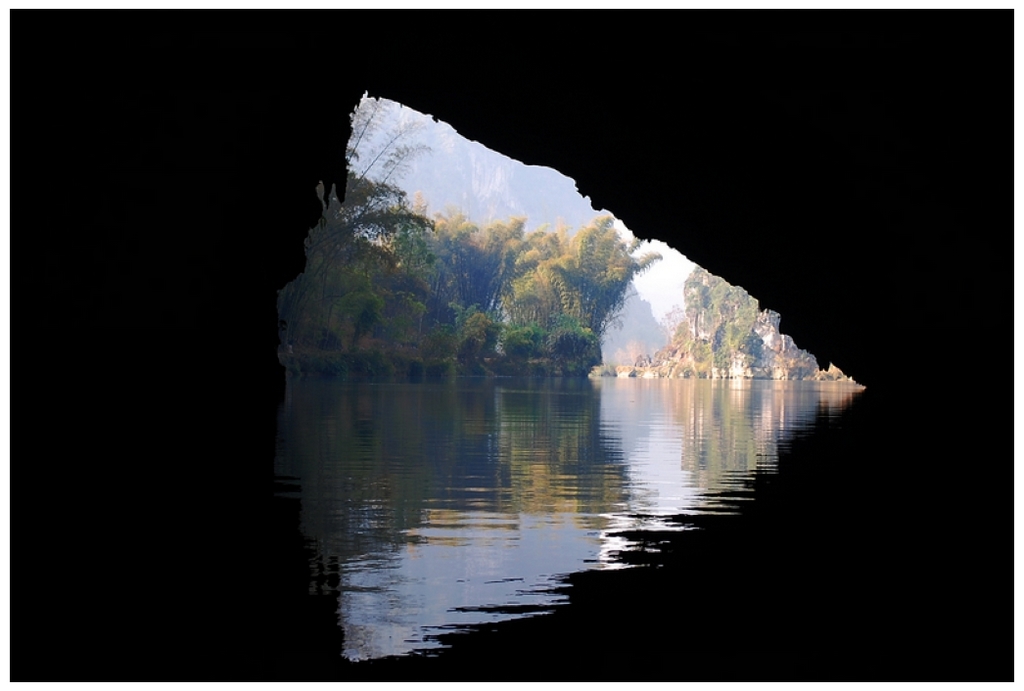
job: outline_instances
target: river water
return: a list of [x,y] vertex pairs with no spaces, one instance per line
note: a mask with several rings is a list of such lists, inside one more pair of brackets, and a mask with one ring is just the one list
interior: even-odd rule
[[861,389],[848,383],[720,380],[578,379],[459,379],[447,382],[377,383],[291,378],[279,416],[276,473],[296,484],[301,502],[301,531],[315,545],[314,571],[331,575],[325,583],[339,593],[338,624],[344,635],[343,655],[352,661],[436,649],[435,635],[461,627],[518,616],[537,616],[559,605],[559,576],[588,568],[624,568],[615,555],[631,546],[616,531],[672,528],[669,516],[723,509],[717,493],[733,491],[754,471],[772,472],[779,446],[822,414],[837,415]]

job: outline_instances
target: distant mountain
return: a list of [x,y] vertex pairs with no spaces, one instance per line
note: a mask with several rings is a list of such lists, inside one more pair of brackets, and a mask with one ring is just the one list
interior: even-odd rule
[[[482,144],[464,138],[448,124],[386,99],[365,99],[362,108],[376,107],[380,125],[373,136],[360,143],[359,148],[369,152],[388,144],[393,132],[400,131],[402,135],[393,145],[403,145],[415,149],[401,169],[389,180],[408,193],[410,201],[418,191],[428,206],[428,213],[444,212],[447,205],[455,205],[475,222],[482,225],[490,221],[515,216],[527,216],[527,230],[533,230],[545,224],[555,227],[560,220],[575,229],[608,212],[593,210],[588,199],[580,195],[573,180],[548,167],[528,165],[491,150]],[[368,164],[373,158],[364,154],[360,159]]]
[[607,366],[626,365],[632,366],[638,364],[642,358],[648,359],[670,341],[667,331],[654,317],[650,303],[640,297],[631,285],[619,319],[619,324],[609,327],[602,342],[602,363]]

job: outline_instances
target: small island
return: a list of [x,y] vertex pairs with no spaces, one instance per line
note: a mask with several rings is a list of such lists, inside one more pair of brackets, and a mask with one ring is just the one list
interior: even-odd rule
[[820,369],[814,356],[796,345],[792,338],[779,332],[780,314],[770,310],[760,310],[758,301],[741,288],[733,285],[697,266],[684,283],[684,308],[674,310],[671,342],[651,356],[640,355],[634,365],[604,366],[591,371],[591,376],[662,378],[805,380],[855,382],[832,363],[826,370]]

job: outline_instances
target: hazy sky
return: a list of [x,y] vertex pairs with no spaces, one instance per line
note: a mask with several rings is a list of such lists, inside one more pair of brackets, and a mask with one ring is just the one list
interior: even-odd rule
[[[643,274],[634,280],[635,287],[642,298],[651,303],[654,316],[659,322],[677,304],[681,306],[683,301],[683,284],[695,265],[679,252],[660,240],[644,241],[639,252],[655,251],[662,255],[662,260],[655,264]],[[635,235],[617,218],[615,225],[623,236],[630,242]]]

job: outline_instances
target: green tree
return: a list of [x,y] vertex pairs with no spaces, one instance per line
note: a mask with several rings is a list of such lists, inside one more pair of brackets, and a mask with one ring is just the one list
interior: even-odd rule
[[558,260],[569,241],[568,229],[560,226],[555,232],[548,232],[543,228],[536,230],[525,237],[517,257],[512,279],[506,283],[505,291],[502,297],[502,309],[511,324],[519,326],[536,325],[543,329],[550,328],[556,316],[561,313],[561,303],[550,267],[551,263]]
[[352,325],[352,336],[351,347],[356,348],[360,338],[371,330],[383,317],[384,302],[383,298],[367,289],[360,289],[346,294],[337,301],[338,312],[348,318]]
[[595,219],[588,225],[577,232],[565,246],[559,258],[543,265],[550,274],[560,300],[562,313],[572,317],[600,338],[624,304],[627,289],[633,279],[662,258],[653,251],[637,258],[633,256],[641,244],[639,238],[628,244],[623,241],[614,227],[614,218],[609,215]]
[[501,334],[501,327],[499,323],[486,314],[477,310],[475,305],[470,308],[461,312],[457,327],[459,341],[458,352],[459,361],[464,364],[473,364],[486,357],[493,356]]
[[507,326],[503,331],[502,336],[501,347],[504,353],[513,360],[524,360],[542,357],[545,353],[544,348],[547,335],[546,331],[536,324],[532,324],[524,326]]
[[548,353],[564,375],[583,376],[601,362],[600,339],[591,329],[582,325],[573,316],[559,315],[547,338],[546,346]]
[[454,303],[464,308],[476,304],[483,312],[494,313],[500,312],[503,294],[507,292],[507,286],[515,277],[517,257],[521,251],[526,218],[516,218],[494,222],[481,229],[457,209],[450,207],[446,212],[435,217],[431,249],[439,260],[439,270],[434,277],[432,314],[439,320],[445,319],[443,307]]
[[412,129],[404,125],[388,126],[389,109],[376,99],[366,99],[353,115],[353,135],[346,152],[348,171],[344,204],[340,202],[333,188],[325,198],[322,185],[317,187],[324,212],[318,224],[310,230],[305,242],[306,266],[304,272],[279,292],[278,307],[283,343],[300,347],[330,349],[345,341],[341,334],[349,332],[353,346],[387,316],[393,332],[399,324],[418,323],[428,286],[426,278],[432,260],[428,253],[417,253],[433,224],[409,205],[405,193],[391,182],[423,148],[411,141]]

